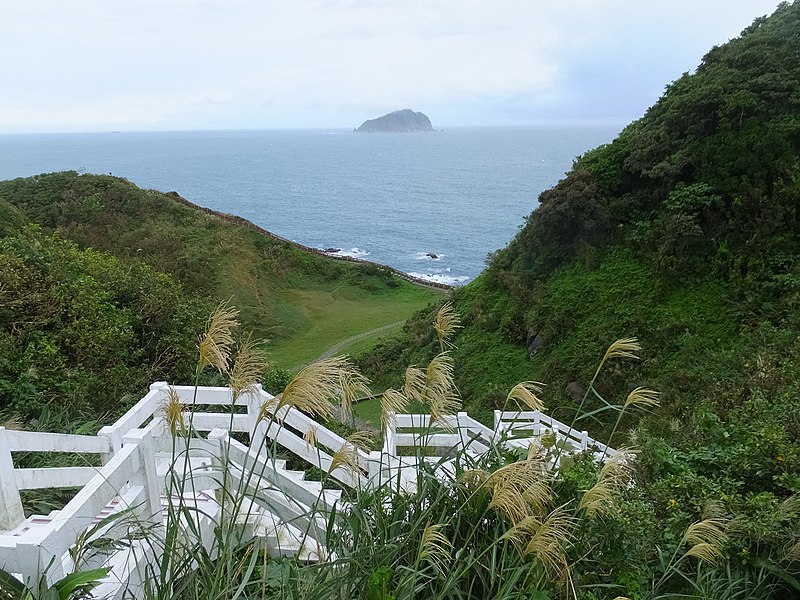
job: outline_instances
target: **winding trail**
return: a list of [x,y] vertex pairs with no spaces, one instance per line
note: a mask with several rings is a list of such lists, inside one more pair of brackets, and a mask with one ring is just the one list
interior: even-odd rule
[[402,320],[397,322],[368,330],[352,336],[338,342],[331,347],[315,360],[321,360],[333,356],[341,349],[354,342],[393,328],[401,326],[406,320]]

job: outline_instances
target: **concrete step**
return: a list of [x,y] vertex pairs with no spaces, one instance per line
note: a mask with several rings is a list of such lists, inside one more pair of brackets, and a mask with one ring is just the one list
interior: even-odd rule
[[293,526],[281,523],[276,526],[266,525],[256,529],[256,535],[265,538],[265,546],[270,556],[280,556],[284,557],[295,556],[302,562],[318,562],[328,557],[325,548],[309,537],[304,536],[304,532]]
[[297,479],[304,480],[305,478],[305,471],[292,470],[288,469],[282,469],[283,473]]
[[37,514],[29,516],[16,527],[4,533],[4,535],[17,536],[22,536],[29,532],[49,525],[55,517],[60,511],[56,510],[47,515],[41,515]]
[[275,459],[273,460],[271,459],[266,462],[272,467],[273,463],[276,470],[286,470],[287,459]]

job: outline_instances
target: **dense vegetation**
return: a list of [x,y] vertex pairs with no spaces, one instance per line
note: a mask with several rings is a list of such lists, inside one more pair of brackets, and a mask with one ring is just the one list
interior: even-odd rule
[[[403,319],[437,296],[436,292],[410,285],[374,266],[339,262],[307,252],[236,222],[229,222],[176,201],[173,195],[140,189],[120,178],[65,172],[0,183],[0,410],[43,428],[69,428],[70,422],[100,419],[105,411],[120,412],[153,381],[194,382],[193,356],[196,339],[213,305],[226,299],[240,307],[244,322],[259,336],[271,339],[263,349],[279,367],[290,367],[313,359],[342,338]],[[351,316],[343,320],[337,309]]]
[[[740,37],[710,51],[696,70],[671,84],[657,103],[613,141],[578,158],[567,177],[540,196],[540,204],[508,247],[492,255],[481,278],[455,293],[454,303],[466,326],[456,339],[457,383],[470,413],[484,413],[501,405],[507,390],[516,380],[546,381],[549,412],[563,421],[604,406],[596,395],[583,395],[608,342],[623,336],[638,337],[644,349],[641,362],[616,365],[596,386],[604,398],[624,398],[634,386],[646,385],[663,391],[661,407],[637,422],[624,418],[616,442],[640,447],[636,489],[630,492],[628,502],[605,526],[616,535],[595,549],[597,582],[620,585],[634,597],[659,577],[658,549],[670,548],[710,500],[722,500],[744,534],[728,548],[723,568],[746,579],[768,564],[787,588],[799,594],[797,561],[785,568],[786,536],[799,535],[797,512],[786,515],[784,503],[800,491],[800,120],[800,4],[782,4],[771,18],[758,18]],[[368,374],[394,385],[406,363],[427,361],[437,346],[428,329],[432,315],[423,311],[398,338],[361,359]],[[602,414],[578,422],[598,435],[614,426],[614,417]]]
[[[298,570],[320,576],[318,595],[350,593],[364,597],[481,597],[475,584],[507,597],[654,598],[792,598],[800,594],[800,229],[800,4],[783,4],[771,18],[757,19],[740,37],[709,52],[697,70],[671,84],[657,104],[610,143],[580,157],[567,177],[541,196],[540,204],[508,247],[493,255],[480,278],[453,295],[454,307],[464,320],[451,349],[458,388],[469,412],[490,420],[489,410],[503,406],[512,385],[523,380],[545,381],[548,412],[618,446],[636,445],[635,486],[618,485],[612,502],[587,519],[579,506],[602,477],[590,460],[576,461],[548,482],[548,508],[570,511],[570,545],[562,535],[547,547],[565,553],[570,585],[545,578],[541,561],[513,556],[504,533],[512,521],[489,505],[492,489],[463,510],[463,488],[428,478],[417,497],[361,496],[347,517],[360,534],[378,533],[362,545],[344,543],[336,550],[347,570],[304,569],[296,563],[269,562],[254,593],[300,594]],[[186,379],[196,334],[209,297],[231,297],[258,334],[279,337],[299,319],[288,298],[321,278],[382,294],[395,284],[382,274],[326,262],[263,238],[243,246],[247,233],[118,179],[66,173],[0,184],[0,344],[0,392],[6,406],[31,418],[62,399],[96,409],[110,406],[129,382],[160,378]],[[431,326],[434,314],[424,310],[394,339],[360,360],[374,380],[399,387],[407,364],[425,364],[443,348]],[[642,344],[641,360],[609,361],[598,379],[592,377],[610,341],[635,336]],[[639,385],[661,390],[660,404],[642,415],[606,408],[623,405]],[[439,565],[421,556],[431,529],[451,535],[463,568],[444,569],[450,548],[438,537]],[[241,564],[209,560],[197,594],[232,579]],[[528,514],[534,536],[551,513]],[[479,465],[489,474],[520,457],[503,457],[494,464]],[[709,537],[686,537],[703,518]],[[283,282],[274,289],[260,283],[272,277]]]

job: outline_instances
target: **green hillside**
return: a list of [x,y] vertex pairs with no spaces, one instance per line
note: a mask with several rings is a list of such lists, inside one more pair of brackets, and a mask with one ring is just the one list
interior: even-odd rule
[[[609,528],[619,527],[619,550],[643,553],[641,583],[627,586],[631,594],[658,571],[655,546],[668,547],[711,499],[722,500],[729,512],[740,516],[742,529],[727,554],[736,569],[757,569],[767,562],[777,566],[788,538],[799,533],[797,514],[790,518],[779,507],[800,488],[800,24],[800,4],[783,4],[772,17],[757,19],[740,37],[710,51],[696,70],[669,85],[661,99],[613,141],[578,158],[566,178],[540,196],[540,204],[508,246],[494,254],[485,273],[453,296],[465,326],[454,340],[457,381],[468,411],[490,418],[490,409],[500,408],[511,385],[521,380],[547,382],[545,397],[549,412],[563,421],[604,407],[602,401],[592,393],[580,403],[606,347],[617,338],[637,337],[643,347],[642,360],[618,362],[597,381],[597,389],[607,400],[620,404],[636,385],[662,391],[660,409],[623,419],[613,444],[639,447],[638,488],[626,509],[637,515],[636,524],[620,516]],[[430,332],[431,312],[406,325],[404,333],[360,359],[367,373],[389,385],[398,385],[403,366],[428,360],[437,348]],[[608,411],[578,422],[603,440],[617,416]],[[598,560],[598,572],[614,568],[609,556]],[[619,581],[619,573],[597,581]]]
[[121,178],[64,172],[0,183],[0,405],[30,418],[46,407],[62,401],[98,416],[91,407],[113,408],[127,393],[135,397],[153,380],[193,381],[190,357],[198,334],[213,305],[223,300],[240,309],[244,326],[268,342],[263,347],[273,368],[292,368],[315,359],[343,339],[405,319],[442,295],[440,291],[410,284],[376,265],[337,261],[304,250],[264,233],[241,219],[209,214],[171,194],[141,189]]

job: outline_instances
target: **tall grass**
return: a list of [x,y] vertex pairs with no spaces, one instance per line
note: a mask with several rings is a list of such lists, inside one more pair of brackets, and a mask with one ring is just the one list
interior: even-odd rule
[[[588,537],[621,510],[620,499],[634,487],[635,452],[625,449],[603,456],[604,464],[595,466],[588,456],[566,467],[539,445],[517,454],[498,444],[480,457],[459,446],[439,458],[431,457],[425,442],[461,405],[454,383],[449,337],[458,326],[457,315],[446,310],[439,315],[436,328],[440,352],[425,366],[408,368],[402,390],[389,390],[383,395],[382,420],[387,425],[410,405],[426,406],[432,415],[407,460],[416,467],[409,485],[397,470],[364,486],[354,485],[334,504],[324,495],[337,469],[348,470],[360,481],[366,474],[358,460],[358,450],[371,442],[363,432],[354,432],[334,454],[330,468],[321,476],[322,490],[314,503],[296,503],[265,479],[278,457],[270,435],[286,426],[278,416],[288,406],[325,420],[338,412],[346,420],[348,399],[367,383],[345,359],[337,358],[310,365],[300,372],[273,401],[260,407],[259,429],[252,434],[250,451],[242,461],[229,459],[240,446],[230,435],[217,436],[220,451],[207,454],[217,476],[217,513],[208,512],[192,500],[207,469],[195,467],[191,459],[193,433],[191,411],[171,392],[161,414],[172,441],[173,467],[167,479],[169,502],[164,526],[152,528],[144,538],[149,557],[140,591],[149,600],[304,598],[324,600],[363,599],[373,600],[490,598],[495,599],[576,599],[623,598],[624,584],[587,584],[582,574],[594,568],[597,553],[606,541]],[[719,504],[711,503],[704,518],[691,525],[669,555],[657,549],[660,565],[639,598],[706,597],[715,590],[738,589],[762,599],[779,590],[774,567],[740,573],[725,560],[732,521]],[[209,367],[228,378],[235,399],[252,393],[265,365],[249,336],[235,346],[236,314],[225,306],[219,306],[199,344],[198,376]],[[253,522],[258,506],[268,507],[298,529],[306,558],[274,555]],[[542,411],[542,383],[524,382],[510,389],[505,404]],[[656,392],[637,387],[621,405],[603,404],[618,411],[617,426],[626,409],[656,407]],[[610,346],[589,386],[592,390],[603,366],[612,359],[635,358],[639,348],[635,340],[621,340]],[[318,428],[299,433],[320,459]],[[573,465],[583,464],[587,471],[580,486],[570,485]],[[788,547],[784,561],[797,560],[798,546]],[[720,598],[752,597],[720,591]],[[235,409],[231,402],[229,419],[232,426]]]

